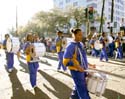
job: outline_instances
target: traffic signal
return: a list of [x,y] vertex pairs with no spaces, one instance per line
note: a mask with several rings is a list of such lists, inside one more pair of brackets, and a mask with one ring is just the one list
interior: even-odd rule
[[117,22],[114,22],[114,28],[117,28]]
[[88,17],[88,8],[85,8],[84,11],[84,16],[86,20]]
[[89,7],[89,12],[88,10],[89,18],[91,21],[94,17],[94,11],[93,7]]
[[107,22],[107,28],[110,29],[110,22]]

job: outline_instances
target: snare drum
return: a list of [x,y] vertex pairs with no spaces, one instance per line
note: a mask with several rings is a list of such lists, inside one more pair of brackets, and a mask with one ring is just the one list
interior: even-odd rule
[[87,79],[87,87],[89,92],[94,94],[98,96],[101,96],[104,92],[106,88],[108,78],[106,74],[102,73],[94,73],[90,74],[90,75]]
[[20,43],[19,38],[15,37],[11,37],[13,38],[8,38],[6,44],[7,52],[17,53],[19,51],[20,47]]
[[108,38],[108,43],[112,43],[113,42],[113,38],[110,36],[106,37]]
[[99,41],[100,40],[96,40],[94,44],[94,48],[97,50],[100,50],[102,47]]
[[44,44],[45,43],[33,43],[36,56],[34,57],[40,57],[44,56],[46,52],[46,48]]

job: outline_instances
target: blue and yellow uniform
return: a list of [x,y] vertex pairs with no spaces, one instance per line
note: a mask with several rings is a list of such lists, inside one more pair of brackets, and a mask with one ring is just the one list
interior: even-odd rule
[[6,47],[6,43],[7,39],[6,38],[3,42],[3,49],[5,50],[6,60],[7,58],[7,54]]
[[[111,57],[113,57],[113,53],[115,49],[115,44],[113,40],[110,44],[109,42],[108,48],[109,48],[108,56],[109,55]],[[115,40],[114,36],[111,36],[114,41],[114,38]]]
[[94,44],[96,40],[92,39],[91,39],[89,43],[90,43],[92,50],[91,54],[92,56],[96,56],[96,58],[99,54],[99,50],[96,50]]
[[108,61],[108,57],[106,51],[106,47],[105,40],[103,36],[102,35],[99,39],[100,43],[102,46],[100,56],[100,61],[104,60],[103,59],[104,57],[106,61]]
[[117,58],[122,59],[123,57],[123,53],[122,49],[121,38],[117,36],[115,39],[115,47],[117,51]]
[[70,71],[75,84],[75,89],[71,95],[71,98],[74,99],[90,99],[90,97],[87,89],[86,80],[86,72],[81,72],[77,70],[76,66],[80,66],[85,69],[89,68],[88,67],[88,63],[85,51],[84,50],[83,45],[79,42],[71,42],[66,48],[65,52],[64,53],[63,62],[64,66],[67,66],[68,67]]
[[9,72],[12,72],[14,63],[14,53],[12,52],[7,52],[6,49],[6,45],[7,39],[5,39],[3,43],[3,48],[4,46],[6,56],[7,64],[7,68]]
[[63,57],[64,51],[62,51],[62,38],[58,36],[57,36],[55,40],[56,44],[56,50],[58,54],[58,57],[59,61],[58,68],[56,69],[60,70],[61,68],[62,67],[65,72],[66,68],[63,64],[62,61],[63,61]]
[[[33,88],[34,87],[36,86],[36,82],[37,72],[39,66],[38,62],[31,62],[33,59],[30,54],[26,54],[26,59],[28,66],[30,77],[30,82]],[[29,42],[28,41],[25,45],[24,51],[30,46],[33,44]]]

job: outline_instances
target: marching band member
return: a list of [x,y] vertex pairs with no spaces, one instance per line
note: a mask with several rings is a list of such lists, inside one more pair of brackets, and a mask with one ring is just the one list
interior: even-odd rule
[[10,38],[9,34],[6,34],[5,37],[4,43],[3,43],[6,55],[7,62],[7,66],[8,72],[12,73],[11,72],[13,71],[14,59],[14,54],[15,53],[11,52],[6,51],[6,47],[7,45],[6,44],[8,43],[6,43],[9,38]]
[[5,51],[6,58],[7,60],[7,56],[6,45],[7,39],[9,38],[9,34],[5,34],[5,40],[3,42],[3,48]]
[[104,57],[106,61],[108,61],[108,57],[106,51],[106,45],[107,41],[105,32],[103,32],[101,37],[99,39],[101,46],[100,61],[104,60],[103,59]]
[[33,60],[33,58],[35,55],[33,43],[33,39],[35,42],[35,39],[34,39],[32,34],[29,33],[29,35],[28,33],[26,38],[27,40],[24,50],[26,55],[26,58],[28,66],[30,77],[30,82],[32,87],[35,88],[36,88],[36,82],[37,72],[38,66],[39,68],[38,62],[32,62]]
[[113,57],[113,54],[115,47],[114,41],[115,37],[114,37],[112,32],[109,36],[109,45],[108,46],[109,50],[108,55],[111,57]]
[[59,31],[57,32],[57,36],[55,40],[56,44],[56,50],[58,54],[59,63],[58,66],[57,70],[60,70],[61,68],[62,67],[64,71],[66,71],[66,67],[63,65],[62,60],[63,62],[63,57],[64,51],[62,51],[63,47],[62,49],[62,33],[63,32]]
[[117,52],[116,58],[122,59],[123,57],[122,45],[121,40],[121,33],[119,31],[118,34],[116,38],[115,39],[115,45]]
[[93,36],[90,41],[90,45],[92,49],[91,55],[94,56],[98,57],[97,56],[99,55],[99,51],[95,49],[94,42],[95,44],[96,38],[97,37]]
[[[125,33],[124,31],[122,37],[123,41],[122,45],[123,49],[123,53],[125,53]],[[123,56],[124,56],[124,55],[123,54]]]
[[81,43],[83,35],[82,36],[82,32],[81,29],[74,29],[76,30],[72,30],[73,36],[73,42],[69,43],[67,47],[66,48],[65,53],[64,51],[63,62],[64,66],[68,66],[68,67],[70,71],[75,84],[75,89],[71,95],[71,99],[90,99],[90,97],[87,89],[86,80],[86,73],[83,71],[86,70],[88,67],[88,65],[92,67],[94,67],[96,66],[88,63],[85,51],[83,47],[83,44]]

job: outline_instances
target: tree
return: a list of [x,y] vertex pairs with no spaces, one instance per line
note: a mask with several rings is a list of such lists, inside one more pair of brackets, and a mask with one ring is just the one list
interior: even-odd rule
[[16,29],[15,31],[14,27],[10,27],[12,28],[8,29],[9,33],[13,36],[16,36]]
[[42,28],[43,27],[47,29],[45,30],[49,33],[53,33],[51,32],[55,33],[57,28],[60,29],[64,27],[64,25],[70,24],[69,23],[69,19],[66,14],[65,12],[60,9],[53,9],[49,12],[44,12],[42,11],[38,13],[34,16],[34,21],[37,22],[38,25]]
[[84,24],[86,20],[84,16],[85,16],[84,13],[85,15],[84,10],[81,6],[81,8],[70,7],[67,11],[68,14],[67,14],[70,19],[74,19],[76,22],[76,26],[74,27],[78,28],[82,27],[80,26]]

